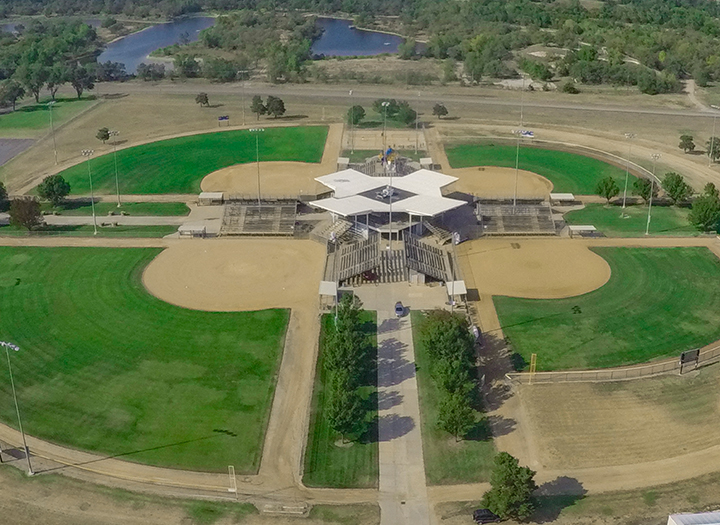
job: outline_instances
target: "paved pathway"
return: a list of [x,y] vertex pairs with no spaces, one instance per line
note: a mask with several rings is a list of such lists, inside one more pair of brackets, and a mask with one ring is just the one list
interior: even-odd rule
[[396,318],[393,312],[378,311],[378,336],[379,434],[379,478],[381,517],[381,525],[430,525],[430,519],[420,426],[419,405],[410,317]]

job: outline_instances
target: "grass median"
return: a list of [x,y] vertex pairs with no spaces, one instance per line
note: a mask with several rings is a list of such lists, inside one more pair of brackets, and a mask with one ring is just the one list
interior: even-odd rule
[[[5,339],[19,345],[22,350],[12,356],[25,430],[31,435],[71,447],[119,457],[124,460],[175,468],[225,472],[230,464],[240,473],[253,473],[258,468],[289,312],[281,309],[252,312],[208,312],[185,309],[161,301],[146,292],[141,279],[144,267],[162,250],[156,249],[72,248],[1,248],[0,258],[0,331]],[[0,385],[0,419],[14,427],[16,419],[7,382]]]
[[592,249],[607,261],[611,269],[611,279],[601,288],[583,295],[563,299],[541,300],[500,297],[493,298],[504,333],[520,359],[519,368],[526,368],[532,354],[537,353],[537,370],[589,369],[618,366],[646,362],[654,359],[679,355],[682,351],[706,345],[720,338],[720,261],[708,248],[616,248],[605,247]]
[[[584,209],[570,212],[564,216],[566,223],[573,225],[592,225],[605,235],[609,237],[631,237],[644,236],[646,230],[648,210],[647,206],[634,205],[628,206],[623,210],[619,205],[587,204]],[[689,208],[681,208],[674,206],[653,206],[651,213],[650,234],[668,236],[699,236],[698,230],[691,225],[688,220]]]
[[[123,203],[119,208],[116,202],[95,202],[95,212],[98,217],[107,217],[111,211],[116,215],[123,213],[132,216],[185,216],[189,214],[190,210],[188,206],[184,203],[178,202],[133,202]],[[42,212],[54,213],[65,216],[92,216],[92,210],[91,202],[87,200],[74,200],[65,202],[54,208],[50,203],[42,203],[41,208]]]
[[[111,238],[160,238],[177,232],[178,227],[171,225],[140,225],[98,226],[96,236],[93,225],[47,225],[41,228],[28,232],[27,229],[10,225],[8,226],[0,226],[0,236],[25,237],[46,237],[51,236],[84,237],[91,236]],[[98,218],[98,224],[102,223],[102,219]]]
[[[378,487],[379,465],[377,430],[377,383],[361,387],[361,395],[369,407],[366,417],[370,426],[365,436],[357,441],[346,444],[338,444],[341,436],[332,429],[326,415],[328,399],[325,394],[326,384],[329,379],[323,360],[324,336],[331,330],[334,320],[332,315],[324,315],[322,319],[322,327],[318,360],[313,397],[309,437],[305,460],[303,483],[311,487],[358,488]],[[363,311],[360,318],[368,337],[372,338],[373,359],[377,360],[376,312]],[[373,378],[376,379],[375,366],[372,366]]]

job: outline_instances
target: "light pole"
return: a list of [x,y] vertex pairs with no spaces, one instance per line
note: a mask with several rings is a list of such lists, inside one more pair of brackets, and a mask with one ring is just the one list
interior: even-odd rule
[[713,128],[712,135],[710,141],[710,149],[709,162],[708,166],[711,167],[712,165],[714,153],[715,135],[716,125],[716,121],[717,113],[714,113],[713,118]]
[[651,183],[651,187],[649,201],[648,214],[645,235],[649,235],[649,230],[651,219],[651,212],[653,195],[655,178],[655,174],[656,162],[662,155],[658,153],[652,153],[651,157],[653,161],[653,165]]
[[94,202],[94,194],[92,181],[92,177],[90,163],[90,157],[94,154],[94,150],[82,150],[82,155],[87,158],[87,163],[91,196],[91,204],[93,220],[94,231],[94,235],[97,235],[98,232]]
[[351,103],[350,116],[350,134],[351,150],[351,154],[355,153],[354,152],[354,115],[355,117],[354,109],[353,90],[349,90],[349,95]]
[[113,140],[114,154],[115,175],[116,183],[117,207],[122,207],[121,203],[119,189],[118,163],[117,160],[117,152],[116,148],[117,144],[117,136],[119,135],[119,131],[115,130],[108,131],[110,136],[116,138]]
[[265,128],[254,128],[249,130],[249,131],[255,135],[256,141],[256,157],[257,171],[258,203],[258,213],[261,214],[261,197],[260,174],[259,146],[259,134],[265,131]]
[[626,176],[624,185],[623,202],[622,208],[621,217],[624,215],[624,211],[626,207],[626,200],[628,184],[629,176],[629,160],[631,149],[631,141],[636,135],[633,133],[625,133],[624,135],[628,144],[628,154],[626,160]]
[[53,101],[48,102],[47,106],[48,106],[50,114],[51,133],[52,135],[54,151],[54,155],[55,165],[59,164],[58,163],[58,157],[57,152],[56,141],[54,132],[53,111],[52,113],[53,105],[57,102],[53,100]]
[[21,434],[28,467],[28,475],[30,476],[34,475],[30,459],[29,447],[27,445],[26,439],[21,420],[18,402],[11,365],[9,350],[19,351],[19,347],[8,342],[0,341],[0,346],[5,347],[7,359],[8,368],[17,416],[19,429]]
[[521,130],[515,131],[516,137],[516,153],[515,176],[515,180],[513,202],[513,215],[516,211],[516,206],[518,189],[519,173],[519,156],[520,144]]
[[[418,153],[419,145],[418,122],[418,117],[419,113],[416,109],[415,114],[416,112],[415,119],[415,151],[416,155]],[[418,107],[419,109],[419,104],[421,93],[422,92],[418,91]]]

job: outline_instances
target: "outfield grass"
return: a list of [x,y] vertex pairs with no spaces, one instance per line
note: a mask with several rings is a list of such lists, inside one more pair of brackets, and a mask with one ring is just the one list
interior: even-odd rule
[[[70,248],[1,248],[0,253],[0,331],[4,339],[18,344],[22,350],[11,357],[26,433],[58,443],[153,465],[224,472],[233,464],[238,472],[249,473],[257,470],[289,313],[280,309],[255,312],[207,312],[184,309],[158,300],[146,292],[141,280],[142,270],[162,250],[156,249]],[[15,427],[16,420],[7,381],[0,383],[0,419]]]
[[[367,420],[369,424],[369,431],[364,436],[350,446],[339,447],[335,444],[341,436],[332,429],[325,415],[328,400],[325,395],[325,385],[329,378],[324,367],[323,358],[324,336],[332,329],[333,315],[325,315],[322,319],[322,329],[319,354],[313,396],[309,438],[306,454],[303,482],[306,486],[317,487],[352,488],[378,487],[379,465],[377,430],[377,384],[361,387],[362,397],[368,405]],[[376,324],[376,313],[364,311],[361,317],[366,333],[372,338],[373,360],[377,359]],[[373,366],[373,379],[377,378]]]
[[[48,99],[39,104],[35,104],[18,107],[16,111],[0,115],[0,136],[13,136],[13,132],[20,131],[25,133],[39,130],[50,132],[50,114],[47,105]],[[94,99],[83,98],[79,100],[75,98],[58,98],[52,109],[55,128],[94,104]]]
[[[355,163],[364,162],[369,157],[377,157],[381,151],[377,150],[356,150],[352,152],[349,150],[344,150],[342,156],[350,158],[350,162]],[[427,156],[427,152],[419,149],[417,153],[413,150],[395,150],[399,155],[405,157],[418,161],[422,158]]]
[[[93,225],[46,225],[41,229],[30,232],[23,228],[10,225],[8,226],[0,226],[0,236],[19,236],[30,237],[63,236],[80,237],[95,236]],[[111,227],[103,227],[99,225],[98,230],[97,237],[153,238],[160,238],[178,231],[178,227],[171,225],[122,225]],[[98,224],[102,223],[102,218],[99,218]]]
[[[519,168],[536,173],[550,180],[553,184],[553,192],[568,192],[581,195],[595,194],[597,183],[602,179],[609,176],[624,184],[625,171],[608,163],[583,155],[533,147],[521,147],[519,154]],[[515,145],[466,144],[446,148],[446,153],[452,168],[462,168],[480,166],[516,167],[516,149]],[[628,185],[631,187],[635,178],[631,175]]]
[[538,355],[538,370],[601,368],[646,362],[656,358],[676,356],[682,351],[708,344],[720,337],[720,260],[706,248],[593,248],[596,253],[606,259],[611,268],[611,278],[603,287],[581,296],[556,300],[536,300],[501,297],[493,298],[502,327],[514,350],[528,364],[532,352]]
[[[644,236],[646,231],[648,207],[637,205],[627,206],[624,211],[617,205],[587,204],[584,209],[570,212],[564,216],[567,223],[573,225],[593,225],[607,237],[627,237]],[[651,212],[650,235],[683,236],[694,236],[699,235],[698,230],[691,225],[688,219],[690,209],[671,206],[653,206]]]
[[[190,210],[188,206],[184,203],[178,202],[138,202],[124,203],[118,208],[116,202],[95,202],[95,212],[97,216],[107,216],[110,211],[118,215],[122,212],[132,216],[184,216],[189,214]],[[90,201],[66,201],[66,202],[54,208],[51,203],[43,202],[40,207],[43,212],[56,212],[60,215],[69,216],[88,216],[92,215],[92,207]]]
[[496,450],[482,413],[476,412],[476,427],[470,431],[466,439],[456,443],[456,439],[438,428],[436,424],[441,394],[430,375],[430,360],[428,352],[422,343],[420,335],[424,321],[424,312],[415,311],[411,313],[421,419],[421,426],[426,477],[430,485],[470,483],[489,481]]
[[[256,136],[247,130],[237,130],[202,134],[154,142],[118,151],[117,158],[121,193],[128,194],[199,193],[201,180],[208,174],[224,167],[256,160]],[[286,127],[268,128],[259,135],[259,153],[261,161],[294,161],[316,163],[321,161],[327,135],[328,127]],[[115,172],[114,155],[110,153],[90,160],[95,192],[102,194],[111,194],[115,192]],[[90,194],[87,167],[85,161],[61,172],[62,176],[70,183],[73,194]]]

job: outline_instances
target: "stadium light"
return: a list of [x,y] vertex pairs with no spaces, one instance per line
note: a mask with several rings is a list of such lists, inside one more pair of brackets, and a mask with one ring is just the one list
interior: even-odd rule
[[58,159],[56,143],[54,129],[53,114],[52,109],[56,102],[57,101],[53,100],[47,103],[47,105],[50,113],[50,117],[51,131],[53,141],[54,155],[55,165],[59,164],[58,163]]
[[248,130],[255,135],[256,141],[256,153],[257,173],[258,201],[258,213],[261,214],[261,197],[260,174],[259,146],[259,134],[266,130],[263,128],[253,128]]
[[350,124],[351,128],[350,132],[351,144],[351,154],[355,153],[354,152],[354,107],[353,90],[349,90],[349,95],[351,103],[350,116]]
[[[119,188],[118,166],[117,159],[117,148],[116,150],[117,143],[117,139],[113,140],[114,152],[114,157],[115,171],[116,185],[117,207],[121,207]],[[111,130],[108,134],[112,137],[116,137],[121,133],[116,130]]]
[[[711,167],[714,159],[713,158],[715,153],[714,150],[715,140],[716,124],[717,112],[714,112],[713,117],[713,129],[710,144],[710,149],[709,162],[708,166]],[[712,108],[717,110],[717,107]]]
[[623,202],[621,216],[622,218],[624,215],[624,211],[626,207],[626,200],[628,184],[629,176],[629,160],[631,149],[631,140],[635,138],[635,133],[625,133],[624,135],[626,140],[628,144],[628,154],[626,158],[626,176],[624,186],[623,198]]
[[82,150],[82,155],[87,158],[87,163],[89,179],[91,195],[91,204],[93,220],[94,231],[94,235],[98,234],[96,216],[94,202],[94,195],[90,163],[90,157],[94,154],[94,150]]
[[655,172],[656,162],[662,155],[658,153],[652,153],[651,157],[653,161],[653,166],[651,182],[651,188],[649,200],[648,215],[645,235],[649,235],[649,230],[651,219],[651,213],[653,194],[655,179]]
[[28,467],[28,475],[30,476],[34,475],[30,459],[29,447],[27,445],[26,439],[23,427],[22,425],[18,402],[11,365],[9,350],[11,349],[16,352],[20,350],[18,346],[8,342],[0,341],[0,346],[4,347],[6,351],[7,360],[10,379],[18,421],[19,430],[21,434]]
[[[387,117],[387,109],[390,105],[390,101],[383,101],[381,104],[383,108],[383,147],[382,156],[384,160],[383,163],[383,171],[386,172],[387,160],[386,156],[387,148],[386,123]],[[389,240],[388,249],[392,251],[392,194],[393,193],[392,186],[392,169],[390,171],[389,214]]]

